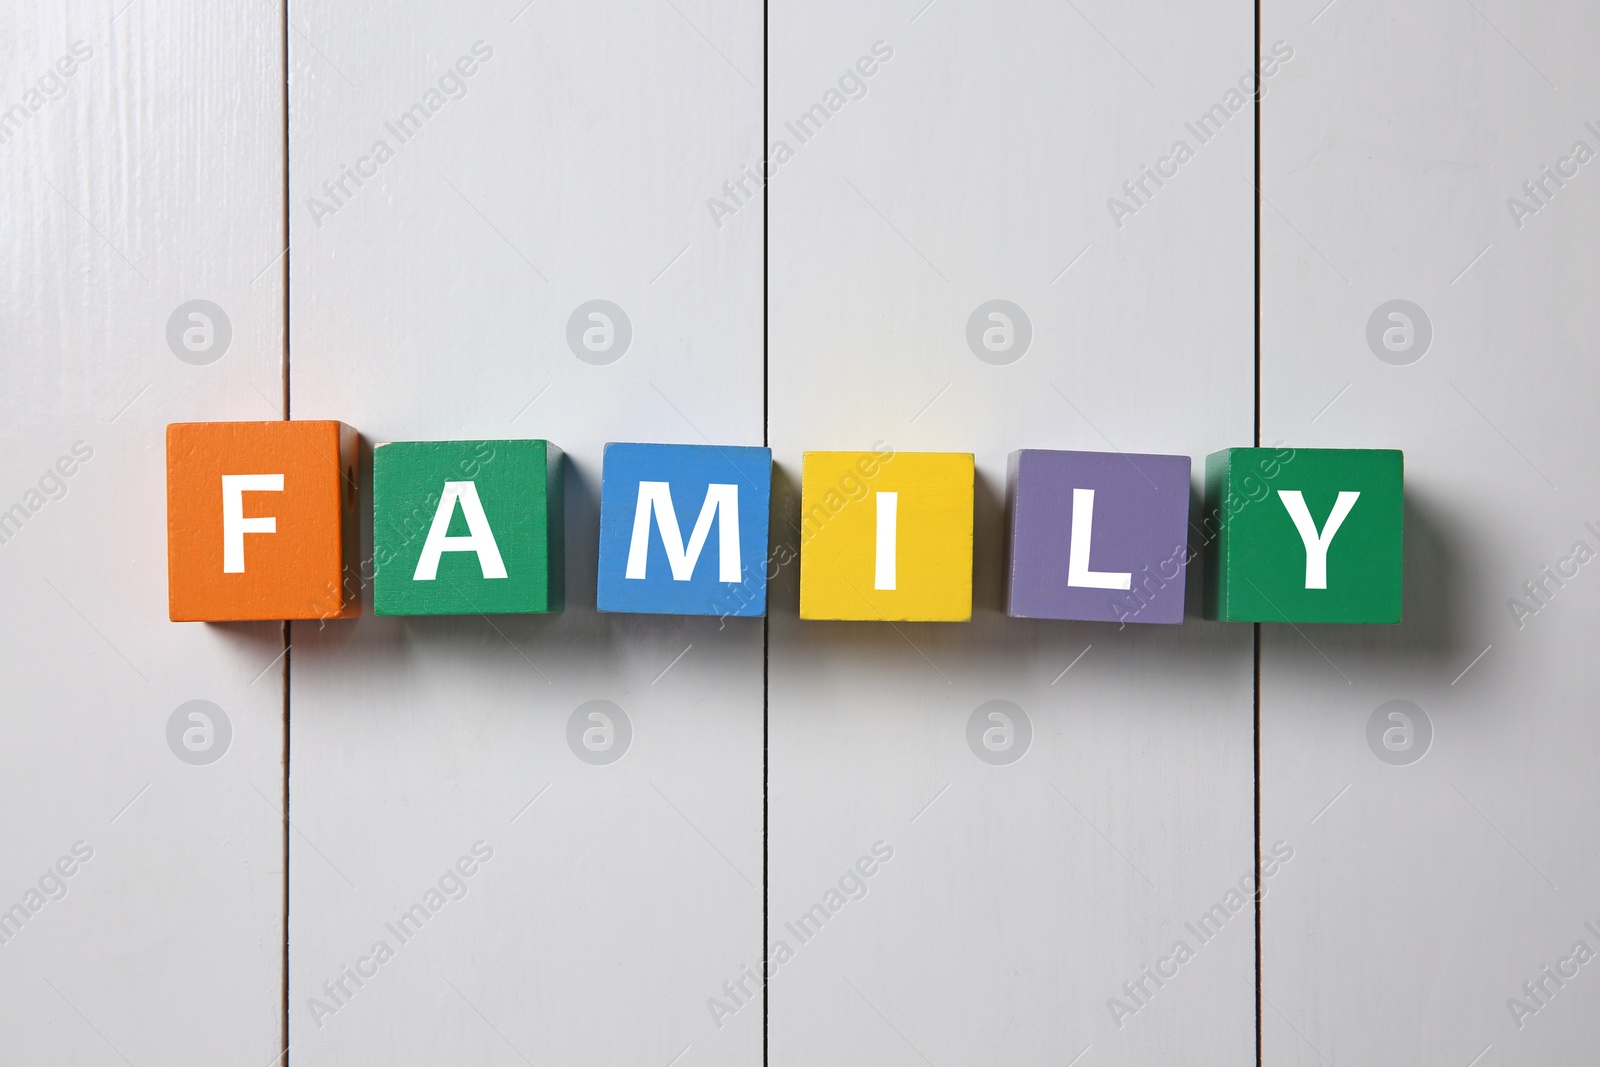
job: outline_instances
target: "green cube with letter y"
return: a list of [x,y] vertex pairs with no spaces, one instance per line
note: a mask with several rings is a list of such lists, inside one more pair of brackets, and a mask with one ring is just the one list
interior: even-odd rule
[[1204,617],[1224,621],[1314,623],[1399,623],[1402,611],[1403,455],[1399,450],[1361,449],[1234,448],[1211,454],[1206,460],[1204,513],[1197,528],[1204,543]]

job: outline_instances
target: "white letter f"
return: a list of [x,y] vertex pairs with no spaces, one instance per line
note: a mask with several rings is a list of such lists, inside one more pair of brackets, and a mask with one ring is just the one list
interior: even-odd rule
[[243,514],[243,493],[249,491],[283,491],[285,477],[281,474],[257,474],[253,475],[222,475],[223,517],[223,573],[244,573],[244,534],[249,533],[276,533],[276,517],[270,516],[245,518]]

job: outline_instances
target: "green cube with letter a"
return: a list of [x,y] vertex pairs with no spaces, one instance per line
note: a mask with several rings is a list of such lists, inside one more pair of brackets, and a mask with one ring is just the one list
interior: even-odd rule
[[374,609],[377,615],[427,615],[540,613],[561,611],[563,586],[561,451],[543,439],[490,441],[400,442],[376,445],[373,455]]

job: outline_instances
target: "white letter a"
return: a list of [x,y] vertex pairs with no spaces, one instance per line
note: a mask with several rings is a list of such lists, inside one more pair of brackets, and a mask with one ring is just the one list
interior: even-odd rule
[[[476,552],[483,579],[503,579],[509,577],[476,489],[475,483],[470,481],[447,481],[412,580],[435,580],[442,552]],[[458,499],[469,530],[468,536],[449,536],[448,531]]]

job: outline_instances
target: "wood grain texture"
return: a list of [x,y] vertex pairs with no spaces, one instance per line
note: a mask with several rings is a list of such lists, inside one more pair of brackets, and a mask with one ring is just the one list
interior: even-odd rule
[[[7,812],[0,876],[0,982],[0,1059],[41,1064],[269,1063],[279,1052],[283,939],[283,648],[281,624],[181,625],[166,621],[164,426],[175,421],[281,419],[283,338],[282,9],[276,2],[209,8],[158,0],[124,4],[10,3],[0,9],[0,256],[7,284],[0,288],[0,515],[1,674],[7,695],[0,759],[0,810]],[[207,301],[211,327],[180,344],[194,301]],[[44,905],[21,920],[10,910],[32,894]],[[210,730],[198,726],[192,701],[203,701]]]
[[[1552,981],[1597,934],[1593,699],[1600,477],[1591,432],[1596,151],[1593,5],[1266,3],[1259,57],[1247,3],[771,4],[768,201],[762,202],[762,8],[742,0],[576,5],[477,2],[429,10],[323,3],[196,7],[158,0],[95,7],[72,1],[0,9],[0,258],[13,282],[0,297],[0,589],[7,703],[0,807],[12,814],[0,863],[0,1058],[30,1063],[279,1063],[284,981],[291,993],[291,1063],[760,1063],[770,1007],[770,1062],[1251,1063],[1256,1033],[1252,893],[1262,889],[1262,1061],[1273,1064],[1565,1064],[1593,1058],[1592,964]],[[368,618],[280,625],[165,623],[162,427],[177,421],[280,419],[348,419],[373,441],[555,439],[570,447],[571,610],[559,617]],[[1397,627],[1263,626],[1260,649],[1260,870],[1253,872],[1251,627],[1199,622],[1192,567],[1181,628],[1004,618],[1004,456],[1019,447],[1205,455],[1253,437],[1253,83],[1262,84],[1261,444],[1406,450],[1405,619]],[[770,629],[770,841],[762,834],[762,623],[596,612],[601,448],[615,438],[760,446],[764,346],[776,501]],[[803,453],[864,446],[974,452],[972,623],[864,627],[798,620]],[[293,829],[283,824],[285,670],[293,677]],[[285,82],[290,86],[294,252],[284,252]],[[294,279],[292,392],[284,387],[285,264]],[[763,220],[772,226],[770,317],[762,317]]]
[[[1340,2],[1314,21],[1315,5],[1266,3],[1265,35],[1293,39],[1297,55],[1263,108],[1262,436],[1301,447],[1394,447],[1406,452],[1405,619],[1397,628],[1262,627],[1262,838],[1293,841],[1298,854],[1263,907],[1264,1061],[1277,1064],[1586,1063],[1600,1034],[1592,963],[1535,1006],[1523,988],[1586,941],[1592,950],[1600,862],[1591,846],[1600,800],[1592,765],[1600,734],[1592,697],[1600,678],[1594,647],[1600,612],[1592,565],[1577,563],[1577,542],[1593,551],[1600,464],[1593,446],[1594,302],[1600,271],[1590,240],[1600,222],[1591,163],[1571,175],[1574,142],[1600,147],[1589,127],[1600,82],[1592,57],[1600,13],[1592,4],[1519,5],[1485,0],[1378,8]],[[1509,202],[1567,157],[1565,186],[1547,181],[1536,213],[1520,217]],[[1539,1009],[1518,1020],[1507,1003],[1515,997]]]
[[[770,629],[770,937],[792,950],[770,983],[771,1063],[1070,1063],[1088,1064],[1249,1063],[1254,1047],[1254,935],[1248,902],[1204,945],[1184,928],[1224,900],[1253,867],[1250,628],[1186,620],[1185,625],[1125,627],[1004,617],[1003,502],[1007,454],[1025,447],[1195,455],[1247,439],[1252,429],[1252,120],[1245,110],[1229,120],[1119,228],[1106,203],[1189,133],[1184,128],[1255,67],[1250,4],[959,4],[893,7],[839,3],[771,3],[770,135],[793,150],[769,184],[771,441],[781,477],[774,538],[779,559],[804,536],[796,490],[804,450],[851,449],[879,439],[895,452],[959,450],[976,453],[974,620],[960,626],[799,621],[793,566],[773,581]],[[1194,956],[1130,1016],[1115,1018],[1107,1003],[1188,937]],[[792,130],[866,56],[876,72],[803,142]],[[835,912],[827,894],[880,842],[894,854]],[[787,928],[819,905],[830,917],[805,941]]]
[[[761,216],[751,209],[712,225],[704,200],[761,152],[761,6],[745,1],[599,5],[470,3],[395,11],[385,4],[297,3],[291,54],[293,408],[296,418],[345,417],[370,441],[552,439],[567,452],[567,605],[560,615],[359,618],[353,624],[293,626],[291,1029],[295,1067],[561,1061],[749,1065],[761,1058],[760,1008],[713,1026],[704,1001],[760,955],[762,622],[596,613],[595,604],[602,448],[610,440],[761,446]],[[378,940],[392,947],[374,977],[329,995],[347,966],[371,970]],[[462,895],[439,888],[464,855],[478,864]],[[407,913],[423,925],[403,942],[386,927]],[[346,166],[376,175],[338,184]]]

